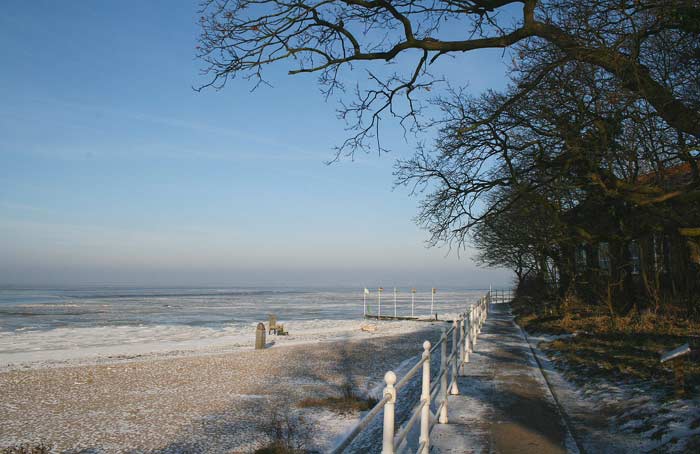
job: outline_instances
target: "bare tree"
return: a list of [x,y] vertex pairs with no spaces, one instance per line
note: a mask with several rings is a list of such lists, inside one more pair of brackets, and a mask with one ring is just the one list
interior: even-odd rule
[[[551,62],[552,67],[572,60],[596,66],[617,80],[622,88],[648,104],[669,125],[678,131],[700,137],[700,102],[698,93],[700,52],[698,45],[700,8],[696,0],[450,0],[444,1],[374,0],[209,0],[202,4],[199,56],[206,64],[205,73],[212,77],[205,86],[222,87],[230,77],[240,76],[264,82],[263,71],[268,64],[284,61],[291,65],[290,74],[317,73],[326,94],[345,87],[338,76],[341,68],[368,62],[395,62],[404,54],[414,59],[413,69],[404,74],[396,73],[384,75],[379,71],[367,70],[373,86],[364,91],[356,88],[356,101],[343,106],[341,115],[353,122],[356,132],[339,147],[339,153],[353,151],[370,145],[377,138],[381,119],[386,115],[398,117],[403,125],[419,121],[420,107],[417,94],[427,90],[434,81],[426,69],[439,58],[485,48],[510,48],[521,45],[548,52],[547,47],[556,48],[563,58]],[[381,150],[381,141],[375,144]]]
[[[513,87],[504,93],[490,92],[477,98],[458,91],[436,100],[443,113],[434,149],[419,148],[414,157],[398,162],[396,173],[399,183],[413,185],[416,191],[424,191],[418,221],[430,232],[434,243],[467,240],[469,230],[488,216],[505,212],[525,194],[535,194],[552,205],[554,213],[569,210],[585,199],[596,198],[627,203],[660,215],[676,217],[663,202],[696,197],[699,183],[697,155],[692,155],[700,143],[694,136],[681,133],[670,127],[645,103],[620,91],[619,82],[594,66],[578,62],[548,65],[557,55],[541,59],[542,51],[534,52],[524,48],[524,61],[515,75]],[[640,175],[653,172],[663,175],[663,169],[684,162],[693,167],[695,178],[688,187],[668,190],[661,185],[640,179]],[[583,240],[590,239],[594,232],[581,224],[576,230]]]
[[518,203],[514,204],[507,210],[497,215],[488,216],[476,226],[472,234],[474,247],[480,252],[476,258],[479,264],[491,267],[502,267],[512,270],[516,275],[519,285],[526,278],[531,277],[545,280],[549,270],[547,264],[565,238],[566,226],[558,224],[558,215],[552,212],[552,206],[535,194],[525,196],[520,194]]

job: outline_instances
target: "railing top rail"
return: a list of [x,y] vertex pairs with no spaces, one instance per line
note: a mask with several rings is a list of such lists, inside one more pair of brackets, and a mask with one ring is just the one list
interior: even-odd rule
[[421,357],[419,361],[401,378],[395,386],[396,390],[398,391],[415,375],[422,365],[427,359],[426,357]]
[[439,341],[429,350],[431,355],[433,353],[438,349],[436,348],[440,347],[443,342],[446,341],[447,337],[446,334],[447,334],[446,332],[443,338],[443,334],[441,334],[441,337]]

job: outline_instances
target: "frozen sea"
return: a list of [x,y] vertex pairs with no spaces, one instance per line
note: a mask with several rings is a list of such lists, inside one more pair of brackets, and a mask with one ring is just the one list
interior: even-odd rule
[[[308,342],[346,338],[360,332],[364,303],[374,315],[378,310],[378,291],[372,288],[367,296],[362,288],[344,289],[251,287],[207,288],[93,288],[63,289],[0,289],[0,368],[22,363],[69,360],[85,358],[227,348],[249,347],[256,323],[267,320],[268,314],[274,313],[292,335],[280,343]],[[417,288],[414,296],[408,288],[396,288],[396,315],[411,315],[413,295],[413,311],[416,316],[429,316],[432,301],[434,313],[442,317],[461,312],[487,291],[480,289],[437,289],[433,299],[430,288]],[[387,334],[395,334],[417,328],[418,322],[380,322],[381,330]],[[394,289],[385,287],[381,297],[382,315],[394,315]]]

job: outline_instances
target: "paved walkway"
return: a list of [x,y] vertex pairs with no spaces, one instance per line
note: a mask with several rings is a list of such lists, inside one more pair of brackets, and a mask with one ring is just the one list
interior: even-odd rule
[[449,397],[448,424],[435,426],[431,435],[432,453],[531,453],[543,454],[567,452],[566,446],[576,446],[567,442],[570,437],[530,349],[519,328],[515,325],[508,304],[492,304],[490,312],[465,371],[465,375],[459,379],[460,395]]

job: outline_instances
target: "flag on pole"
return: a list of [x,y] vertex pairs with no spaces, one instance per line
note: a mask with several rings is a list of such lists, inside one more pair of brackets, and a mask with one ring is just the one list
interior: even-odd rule
[[435,294],[437,289],[436,288],[432,288],[432,293]]
[[369,289],[368,288],[364,288],[364,293],[365,295],[369,295],[370,293]]

